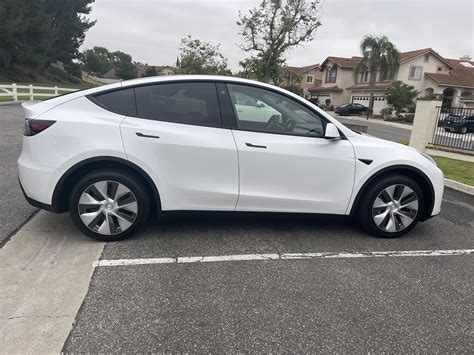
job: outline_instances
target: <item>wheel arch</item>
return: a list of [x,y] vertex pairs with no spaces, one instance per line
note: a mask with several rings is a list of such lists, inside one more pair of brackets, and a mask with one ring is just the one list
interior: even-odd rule
[[362,196],[366,189],[375,181],[389,175],[398,174],[408,176],[417,182],[422,190],[425,202],[424,209],[421,216],[420,221],[426,220],[430,218],[434,205],[435,199],[435,194],[433,185],[427,175],[419,169],[415,167],[407,165],[394,165],[382,169],[376,172],[366,180],[359,190],[353,203],[351,208],[350,215],[354,215],[360,202]]
[[140,179],[146,189],[148,194],[154,198],[150,200],[150,209],[156,211],[161,211],[161,201],[158,189],[149,175],[141,168],[135,164],[125,159],[109,156],[103,156],[86,159],[76,164],[67,170],[59,180],[53,192],[52,204],[57,212],[62,213],[68,211],[68,201],[69,195],[74,185],[74,182],[82,176],[95,170],[114,169],[131,174]]

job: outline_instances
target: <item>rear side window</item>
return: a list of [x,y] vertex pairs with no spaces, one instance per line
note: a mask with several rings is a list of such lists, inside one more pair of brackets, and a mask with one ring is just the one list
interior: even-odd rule
[[137,107],[137,116],[143,118],[162,121],[185,124],[220,127],[221,123],[220,113],[218,103],[216,88],[214,83],[166,83],[153,85],[136,87],[135,91]]
[[128,89],[123,89],[107,92],[102,94],[98,94],[91,97],[91,100],[100,106],[108,110],[122,115],[131,116],[136,116],[136,107],[135,102],[134,91],[133,87]]

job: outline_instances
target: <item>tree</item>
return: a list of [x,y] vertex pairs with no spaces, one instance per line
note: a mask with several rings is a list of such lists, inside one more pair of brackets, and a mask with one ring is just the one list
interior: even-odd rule
[[380,73],[380,81],[392,79],[397,72],[399,67],[399,53],[394,44],[391,43],[387,37],[382,35],[380,36],[366,35],[361,42],[360,49],[363,58],[354,70],[354,76],[356,81],[361,73],[367,70],[369,74],[369,86],[370,90],[369,107],[369,118],[372,114],[374,103],[374,97],[375,85],[377,78],[377,74]]
[[125,80],[136,78],[137,72],[136,65],[132,61],[132,57],[128,54],[121,51],[116,51],[112,53],[112,60],[113,66],[116,71],[117,76],[122,79]]
[[45,7],[45,11],[51,19],[52,29],[55,33],[52,46],[54,49],[48,59],[50,62],[59,61],[67,64],[79,56],[79,48],[83,43],[85,36],[85,32],[93,26],[97,22],[86,19],[84,15],[88,15],[91,10],[90,4],[95,0],[46,0]]
[[180,52],[179,56],[180,60],[178,71],[183,74],[200,74],[223,75],[230,75],[231,72],[227,65],[227,59],[220,53],[220,44],[214,45],[209,42],[200,41],[199,39],[194,39],[190,36],[181,39],[181,44],[179,48]]
[[83,52],[80,56],[81,62],[83,63],[85,71],[93,74],[99,76],[103,75],[112,68],[112,63],[113,55],[107,48],[95,46],[93,49],[88,49]]
[[145,71],[142,75],[142,77],[148,77],[157,76],[158,74],[156,67],[152,66],[148,66]]
[[319,0],[262,0],[259,7],[251,9],[247,15],[240,13],[237,23],[241,28],[240,34],[243,40],[240,48],[252,55],[248,63],[257,77],[261,81],[278,83],[285,62],[284,55],[286,51],[301,44],[312,40],[316,30],[321,24],[319,20]]
[[0,65],[7,69],[9,68],[12,60],[12,56],[19,51],[21,44],[18,39],[22,34],[27,26],[25,19],[25,8],[23,5],[22,1],[14,0],[4,0],[0,2],[0,52],[1,60]]
[[415,90],[414,86],[408,85],[400,81],[395,81],[387,91],[386,90],[385,97],[391,108],[395,109],[398,113],[402,110],[407,108],[413,105],[414,99],[418,96],[419,92]]

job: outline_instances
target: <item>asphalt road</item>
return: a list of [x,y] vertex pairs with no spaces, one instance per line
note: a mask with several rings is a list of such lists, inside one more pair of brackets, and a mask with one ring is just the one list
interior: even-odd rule
[[[431,352],[470,353],[474,347],[473,334],[473,290],[474,256],[448,256],[249,261],[155,265],[96,267],[90,287],[63,348],[65,352],[214,352]],[[291,214],[213,213],[167,213],[160,220],[154,219],[133,239],[106,245],[101,260],[213,255],[233,255],[263,253],[361,252],[382,251],[474,249],[474,197],[446,188],[441,215],[418,225],[408,236],[395,239],[377,239],[366,234],[346,217]],[[34,211],[24,201],[17,184],[16,159],[19,153],[22,119],[19,107],[0,106],[1,162],[2,166],[0,230],[3,236],[19,227]],[[368,133],[376,135],[375,130],[392,131],[395,127],[381,126]],[[54,239],[45,244],[44,248],[55,248]]]
[[24,117],[21,108],[17,105],[2,105],[0,108],[0,164],[1,168],[0,179],[0,248],[4,243],[8,237],[22,225],[36,210],[27,203],[23,197],[18,181],[17,167],[16,162],[21,152],[21,141],[24,123]]
[[367,126],[367,133],[376,137],[392,141],[397,143],[406,142],[410,140],[411,131],[407,128],[407,129],[390,126],[377,123],[370,120],[364,121],[355,120],[350,118],[335,115],[334,117],[342,123],[350,123],[360,125]]

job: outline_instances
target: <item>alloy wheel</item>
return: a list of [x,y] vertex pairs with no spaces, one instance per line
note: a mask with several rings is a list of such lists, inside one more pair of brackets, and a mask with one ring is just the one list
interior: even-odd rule
[[113,235],[121,233],[130,228],[136,220],[138,212],[138,207],[137,198],[129,188],[123,184],[113,181],[99,181],[86,188],[79,197],[78,206],[78,210],[79,216],[84,225],[95,232],[104,235]]
[[377,227],[386,232],[398,232],[403,230],[412,224],[418,214],[419,204],[418,196],[416,194],[410,187],[402,184],[395,184],[387,187],[379,193],[374,202],[372,208],[372,218]]

